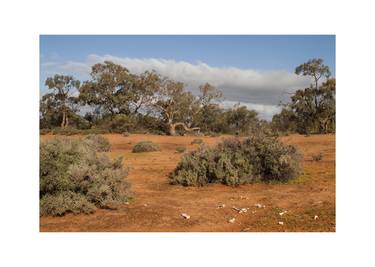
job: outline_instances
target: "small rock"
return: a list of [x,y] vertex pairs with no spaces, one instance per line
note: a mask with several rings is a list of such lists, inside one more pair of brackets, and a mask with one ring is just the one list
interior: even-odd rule
[[237,208],[233,206],[232,209],[237,211],[238,212],[242,209]]
[[279,215],[282,216],[286,213],[288,212],[286,211],[282,211],[284,212],[280,212]]
[[234,223],[235,222],[235,218],[232,218],[227,221],[230,223]]
[[246,213],[248,210],[248,208],[241,208],[239,211],[239,213]]
[[225,204],[221,204],[217,207],[220,208],[225,208],[226,205]]
[[265,205],[263,205],[258,203],[254,205],[258,208],[265,208]]
[[149,204],[144,204],[144,207],[147,207],[148,205]]
[[186,214],[187,213],[182,213],[181,216],[186,219],[190,219],[190,215]]
[[316,214],[314,217],[314,220],[317,220],[319,218]]
[[278,223],[279,225],[283,225],[285,224],[281,221],[279,221]]

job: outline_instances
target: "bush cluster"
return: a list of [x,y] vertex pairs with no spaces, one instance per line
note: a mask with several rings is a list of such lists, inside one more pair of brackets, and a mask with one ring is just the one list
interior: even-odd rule
[[174,171],[169,176],[171,184],[180,184],[186,186],[202,186],[211,183],[221,183],[232,186],[260,181],[265,182],[276,181],[285,182],[297,176],[299,172],[301,157],[294,146],[285,145],[273,137],[259,136],[254,136],[242,141],[235,139],[227,139],[213,148],[201,147],[197,150],[185,155],[179,163]]
[[133,148],[132,152],[134,153],[147,152],[160,151],[160,149],[159,145],[154,143],[151,141],[142,141],[138,143],[133,147]]
[[79,213],[89,213],[95,211],[96,207],[106,208],[127,201],[129,197],[129,185],[124,178],[127,176],[127,171],[122,166],[122,158],[118,158],[114,160],[103,154],[98,153],[97,146],[92,145],[91,141],[58,137],[41,143],[40,148],[40,215],[62,215],[68,212]]
[[85,136],[84,142],[94,150],[98,151],[99,152],[107,152],[111,150],[111,145],[109,141],[104,137],[100,135],[92,134]]
[[97,128],[85,129],[79,129],[71,127],[62,128],[58,127],[57,128],[49,129],[40,129],[40,134],[46,133],[50,133],[54,135],[64,135],[68,136],[75,135],[81,135],[98,134],[102,134],[109,133],[109,131],[104,129]]

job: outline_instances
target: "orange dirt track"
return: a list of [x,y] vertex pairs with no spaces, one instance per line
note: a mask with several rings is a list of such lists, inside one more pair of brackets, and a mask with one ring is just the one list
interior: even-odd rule
[[[190,152],[199,145],[190,145],[191,141],[198,137],[143,135],[134,134],[127,137],[116,134],[105,134],[112,144],[111,157],[124,156],[124,165],[130,168],[128,179],[134,199],[127,205],[122,205],[116,210],[110,210],[98,209],[95,213],[88,215],[76,215],[70,214],[60,217],[40,217],[40,232],[75,232],[79,231],[100,232],[116,231],[133,232],[179,232],[183,231],[204,232],[212,231],[217,232],[250,232],[319,231],[330,232],[335,231],[335,135],[313,135],[306,137],[302,135],[289,135],[281,138],[283,142],[296,145],[304,156],[303,168],[304,172],[299,178],[287,184],[256,184],[233,187],[217,184],[201,188],[172,185],[168,183],[168,175],[174,168],[183,154],[176,153],[176,146],[185,144]],[[135,142],[149,140],[160,144],[161,152],[141,153],[130,153]],[[223,137],[201,137],[206,144],[213,145],[221,140]],[[319,152],[323,153],[323,160],[316,162],[311,160],[311,156]],[[245,213],[239,213],[231,207],[242,208],[251,208]],[[52,135],[43,135],[40,140],[51,139]],[[191,215],[190,219],[183,219],[181,213]],[[256,207],[257,203],[265,205],[265,209]],[[235,218],[234,224],[228,222],[230,218]],[[217,208],[221,204],[225,204],[224,208]],[[285,215],[278,214],[286,210]]]

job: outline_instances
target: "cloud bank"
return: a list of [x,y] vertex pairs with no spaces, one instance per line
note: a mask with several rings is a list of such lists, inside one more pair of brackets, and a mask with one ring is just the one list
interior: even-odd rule
[[154,70],[164,76],[183,82],[187,85],[187,89],[194,93],[198,93],[198,86],[204,83],[208,82],[223,91],[225,99],[222,105],[227,106],[240,102],[240,103],[258,111],[260,118],[269,119],[280,110],[278,105],[281,101],[285,101],[289,98],[284,92],[292,92],[300,88],[304,88],[310,84],[310,80],[306,77],[302,77],[283,70],[269,71],[260,71],[249,69],[244,69],[233,67],[214,67],[202,62],[193,63],[166,59],[148,58],[136,58],[118,57],[110,55],[98,56],[100,55],[89,55],[84,62],[78,62],[70,61],[62,63],[48,62],[41,64],[41,71],[49,76],[57,72],[79,76],[88,77],[92,64],[109,60],[124,66],[134,73],[138,74],[147,70]]

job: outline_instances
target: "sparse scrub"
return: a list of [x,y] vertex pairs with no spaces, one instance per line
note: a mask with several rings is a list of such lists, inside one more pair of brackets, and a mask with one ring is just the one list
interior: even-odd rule
[[127,137],[131,136],[130,135],[130,133],[128,132],[124,132],[123,131],[122,136]]
[[220,133],[212,132],[208,134],[210,135],[208,136],[213,137],[220,137]]
[[154,143],[150,141],[142,141],[138,143],[133,147],[133,148],[132,152],[135,153],[147,152],[160,151],[160,149],[159,145]]
[[321,161],[323,158],[323,154],[321,153],[316,154],[312,155],[312,160],[315,161]]
[[82,131],[78,129],[70,127],[65,127],[67,128],[55,128],[50,132],[54,135],[64,135],[68,136],[80,134]]
[[45,135],[51,133],[51,130],[49,129],[40,129],[40,135]]
[[177,146],[176,148],[176,152],[179,153],[184,153],[186,151],[186,147],[184,146]]
[[194,144],[203,144],[203,140],[201,139],[195,139],[191,142],[192,146]]
[[201,147],[197,150],[185,155],[174,171],[169,176],[171,184],[181,184],[185,186],[202,186],[211,183],[221,183],[233,186],[260,181],[266,182],[275,181],[285,182],[297,176],[300,168],[300,154],[296,151],[295,147],[283,144],[275,138],[262,136],[254,136],[242,141],[235,139],[228,139],[213,148],[209,148]]
[[74,140],[66,138],[56,138],[51,140],[41,143],[40,150],[40,215],[62,215],[68,212],[79,213],[89,213],[94,211],[96,207],[106,208],[110,205],[127,201],[129,194],[129,185],[124,179],[127,175],[127,171],[122,166],[122,157],[114,160],[103,154],[97,154],[97,150],[85,140]]
[[111,150],[111,145],[109,141],[104,137],[100,135],[93,134],[89,134],[91,135],[86,136],[84,140],[85,143],[91,147],[96,151],[101,152],[107,152]]
[[71,191],[62,191],[55,194],[45,194],[40,201],[40,213],[42,216],[49,215],[57,216],[61,216],[68,212],[76,213],[93,213],[96,209],[95,205],[89,202],[85,196],[81,194],[75,193]]

